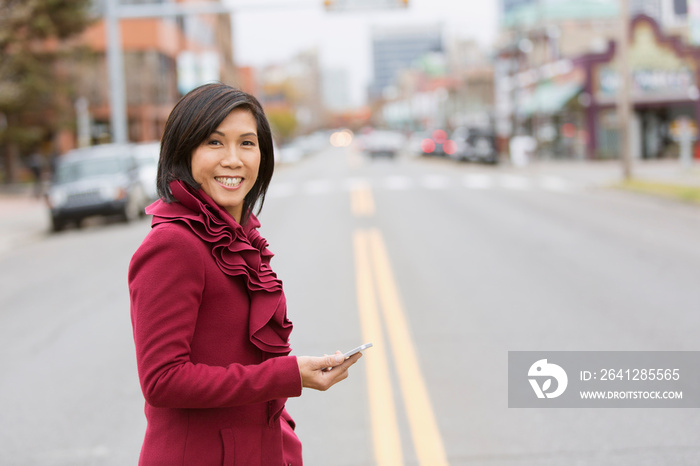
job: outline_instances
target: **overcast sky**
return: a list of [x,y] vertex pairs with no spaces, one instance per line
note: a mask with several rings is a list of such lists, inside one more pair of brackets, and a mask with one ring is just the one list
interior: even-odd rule
[[[257,66],[285,62],[302,50],[318,47],[322,67],[344,68],[350,71],[353,101],[358,104],[363,99],[365,86],[371,78],[370,27],[380,25],[410,25],[442,22],[448,35],[475,39],[484,44],[490,44],[496,36],[499,0],[409,0],[409,8],[387,11],[339,12],[326,12],[322,6],[323,0],[259,0],[255,3],[227,0],[236,10],[234,17],[234,51],[236,60],[239,65]],[[335,0],[377,3],[383,0]],[[264,8],[260,5],[273,5]]]

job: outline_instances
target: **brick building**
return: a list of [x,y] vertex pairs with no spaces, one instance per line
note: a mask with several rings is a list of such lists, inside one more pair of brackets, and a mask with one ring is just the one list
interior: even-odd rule
[[[170,111],[181,95],[203,81],[214,80],[232,83],[236,82],[233,52],[230,14],[200,14],[196,15],[120,19],[126,96],[128,139],[133,142],[158,140]],[[59,153],[81,144],[107,142],[111,140],[109,81],[106,54],[107,44],[106,25],[104,19],[99,19],[76,40],[93,52],[93,59],[81,62],[77,75],[79,94],[78,99],[87,105],[87,114],[84,119],[89,122],[89,141],[80,141],[78,135],[65,132],[57,140]],[[147,0],[119,0],[118,7],[154,3]],[[95,0],[95,11],[101,16],[105,9],[105,0]],[[160,3],[196,3],[196,0],[174,0]]]

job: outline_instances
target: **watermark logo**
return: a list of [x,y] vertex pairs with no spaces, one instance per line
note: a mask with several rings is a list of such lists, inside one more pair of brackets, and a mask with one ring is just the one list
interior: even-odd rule
[[[563,394],[566,389],[568,382],[568,378],[566,373],[563,368],[558,365],[552,363],[548,363],[546,359],[542,359],[535,362],[528,371],[529,381],[538,398],[555,398]],[[552,387],[552,379],[556,380],[556,386],[553,391],[549,391]]]
[[508,408],[616,408],[700,408],[700,351],[508,351]]

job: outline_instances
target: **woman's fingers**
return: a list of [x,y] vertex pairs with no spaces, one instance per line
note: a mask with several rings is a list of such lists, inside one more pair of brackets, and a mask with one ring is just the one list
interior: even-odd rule
[[297,360],[299,366],[303,387],[312,388],[317,390],[324,391],[328,389],[332,386],[348,377],[348,369],[361,357],[361,353],[356,354],[345,360],[341,352],[336,352],[334,355],[321,357],[310,357],[306,356],[298,357]]

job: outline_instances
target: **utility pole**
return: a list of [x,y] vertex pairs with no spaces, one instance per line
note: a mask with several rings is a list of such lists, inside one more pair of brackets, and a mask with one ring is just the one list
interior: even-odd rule
[[128,142],[125,84],[124,73],[121,33],[117,8],[118,0],[107,0],[105,16],[106,30],[106,50],[110,91],[109,95],[110,103],[110,124],[112,132],[112,141],[118,143],[124,143]]
[[106,34],[106,49],[109,81],[110,115],[113,143],[128,143],[128,123],[126,107],[126,95],[124,73],[123,54],[119,21],[123,18],[146,18],[196,14],[224,14],[231,13],[231,8],[216,1],[200,2],[189,4],[172,3],[156,4],[119,5],[119,0],[107,0],[105,12]]
[[618,71],[619,75],[618,80],[619,84],[618,93],[617,111],[618,115],[620,152],[624,179],[628,180],[632,178],[632,163],[630,137],[630,119],[631,115],[630,88],[629,44],[630,28],[629,5],[629,0],[619,0],[619,6],[620,36],[618,40]]

